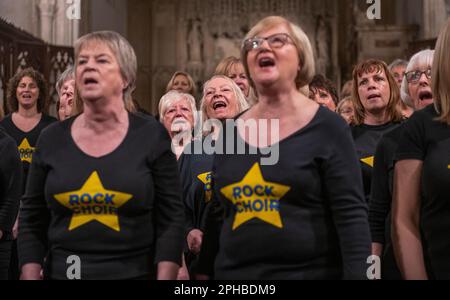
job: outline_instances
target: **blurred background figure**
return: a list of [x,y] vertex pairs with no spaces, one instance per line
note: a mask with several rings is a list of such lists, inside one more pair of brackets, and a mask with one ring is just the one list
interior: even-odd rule
[[62,73],[59,78],[56,85],[56,89],[58,93],[59,99],[57,103],[57,107],[58,119],[62,121],[74,115],[76,111],[75,106],[75,79],[74,68],[75,67],[71,66]]
[[[395,79],[400,90],[403,81],[408,63],[408,61],[400,59],[396,59],[387,67]],[[414,110],[413,109],[413,108],[403,101],[399,101],[398,108],[405,119],[409,118],[412,114]]]
[[228,77],[232,79],[238,86],[242,91],[247,100],[247,102],[251,105],[255,104],[257,100],[253,89],[250,85],[249,79],[248,79],[246,74],[242,63],[240,59],[233,56],[231,56],[222,60],[217,66],[214,75],[223,75]]
[[192,95],[172,90],[167,93],[160,99],[159,106],[159,112],[160,120],[168,132],[172,142],[172,148],[178,159],[187,143],[191,141],[193,136],[193,131],[195,127],[195,120],[196,106],[194,97]]
[[352,125],[354,121],[354,113],[355,115],[354,105],[352,100],[350,96],[341,100],[338,104],[336,111],[340,116],[344,118],[347,123],[347,124]]
[[314,101],[323,106],[326,107],[335,113],[338,102],[338,97],[335,85],[329,80],[322,75],[318,74],[319,75],[315,75],[309,85],[309,92],[310,90],[309,98]]

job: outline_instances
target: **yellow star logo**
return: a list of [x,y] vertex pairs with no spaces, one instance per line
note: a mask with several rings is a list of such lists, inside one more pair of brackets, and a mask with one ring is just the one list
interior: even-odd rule
[[368,165],[373,168],[374,164],[374,156],[372,156],[365,158],[361,159],[362,162]]
[[120,231],[120,228],[118,214],[118,209],[132,198],[134,195],[108,190],[104,188],[97,172],[95,171],[89,177],[80,190],[54,195],[55,198],[59,203],[73,211],[72,218],[69,227],[69,231],[73,230],[85,224],[95,220],[107,226],[116,231]]
[[233,230],[237,229],[241,225],[250,220],[257,218],[278,228],[283,228],[282,221],[280,215],[280,199],[290,190],[289,186],[279,184],[265,181],[258,163],[256,162],[240,182],[227,186],[221,189],[222,194],[233,203],[236,209],[235,219],[233,225]]
[[212,194],[211,185],[211,172],[207,172],[197,176],[198,179],[204,184],[205,198],[205,202],[209,202],[211,199]]
[[24,138],[20,145],[19,144],[18,148],[20,155],[21,161],[25,161],[31,164],[32,162],[32,157],[33,153],[35,150],[35,148],[30,146],[29,142],[28,142],[27,138]]

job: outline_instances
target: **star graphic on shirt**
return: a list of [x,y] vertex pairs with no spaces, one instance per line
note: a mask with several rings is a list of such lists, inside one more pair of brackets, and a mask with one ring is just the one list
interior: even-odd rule
[[361,160],[362,162],[368,165],[373,168],[374,164],[374,156],[369,156],[371,157],[363,158]]
[[205,198],[205,202],[209,202],[211,199],[212,194],[211,185],[211,172],[207,172],[197,176],[198,179],[204,184]]
[[227,186],[220,190],[223,195],[234,204],[236,211],[235,219],[233,225],[233,230],[237,229],[241,225],[255,218],[259,219],[278,228],[283,228],[282,221],[280,215],[280,201],[291,188],[285,185],[266,181],[263,177],[259,164],[256,162],[241,181]]
[[114,230],[119,232],[120,228],[118,214],[118,209],[132,198],[134,195],[129,194],[105,189],[96,170],[94,171],[83,185],[80,190],[73,191],[54,195],[55,198],[59,203],[73,211],[73,213],[69,227],[69,232],[85,224],[95,220]]
[[21,161],[25,161],[31,164],[32,162],[32,155],[35,150],[35,148],[30,146],[29,142],[28,142],[27,138],[24,138],[20,145],[18,147],[19,152],[21,160]]

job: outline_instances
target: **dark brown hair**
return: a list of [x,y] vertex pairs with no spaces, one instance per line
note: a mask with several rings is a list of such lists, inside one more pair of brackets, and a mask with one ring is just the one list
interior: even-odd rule
[[48,93],[47,83],[44,77],[41,73],[37,71],[32,68],[28,68],[19,72],[12,77],[9,81],[7,91],[7,102],[9,113],[17,112],[19,108],[18,98],[17,100],[16,93],[17,89],[20,82],[24,77],[30,77],[36,84],[39,90],[39,95],[37,101],[37,112],[45,112],[47,103]]
[[319,75],[315,75],[309,85],[309,89],[311,93],[316,93],[320,90],[323,90],[329,93],[332,98],[332,99],[336,106],[338,103],[338,97],[337,93],[336,88],[333,82],[326,78],[322,75],[318,74]]

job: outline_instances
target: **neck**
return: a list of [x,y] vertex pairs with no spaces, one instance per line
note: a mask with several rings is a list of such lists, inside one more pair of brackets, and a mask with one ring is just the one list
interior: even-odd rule
[[364,124],[367,125],[382,125],[388,123],[389,121],[387,113],[384,109],[381,113],[374,114],[367,111],[364,120]]
[[289,89],[291,90],[280,91],[276,92],[267,90],[267,91],[262,90],[261,93],[258,91],[259,96],[258,98],[257,111],[263,116],[274,118],[279,118],[293,114],[295,114],[300,104],[305,100],[307,100],[305,96],[295,89]]
[[121,98],[115,101],[108,101],[108,104],[104,101],[98,100],[94,102],[84,102],[84,113],[82,114],[83,118],[83,126],[93,130],[100,133],[104,132],[106,130],[113,130],[117,128],[117,124],[124,123],[128,122],[128,113]]
[[26,118],[31,118],[36,116],[41,114],[37,111],[37,107],[35,106],[28,108],[24,108],[26,107],[19,106],[18,110],[16,113],[20,116]]

